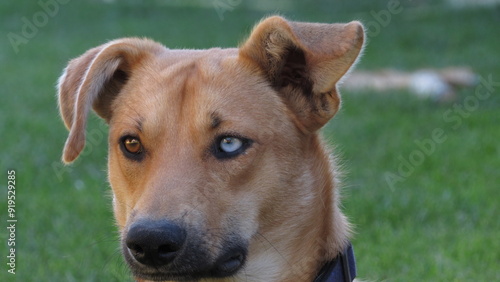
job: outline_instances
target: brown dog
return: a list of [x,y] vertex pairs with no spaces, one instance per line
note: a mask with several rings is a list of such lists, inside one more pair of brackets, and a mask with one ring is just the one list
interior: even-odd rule
[[324,24],[291,22],[276,16],[265,19],[256,26],[247,41],[239,49],[171,50],[150,40],[133,38],[119,39],[92,49],[70,62],[59,81],[59,104],[62,117],[70,133],[63,152],[63,161],[68,164],[76,159],[84,147],[87,115],[91,107],[109,124],[109,179],[113,192],[114,213],[120,230],[123,254],[136,280],[229,281],[311,281],[348,247],[349,224],[340,210],[336,168],[317,131],[338,112],[340,101],[337,84],[355,62],[363,47],[364,31],[359,21],[346,24]]

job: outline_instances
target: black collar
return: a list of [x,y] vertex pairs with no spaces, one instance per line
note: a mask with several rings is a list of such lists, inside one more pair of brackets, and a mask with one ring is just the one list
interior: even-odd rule
[[349,242],[349,244],[345,251],[340,254],[332,260],[328,262],[323,266],[318,275],[313,282],[352,282],[356,276],[356,266],[354,254],[352,245]]

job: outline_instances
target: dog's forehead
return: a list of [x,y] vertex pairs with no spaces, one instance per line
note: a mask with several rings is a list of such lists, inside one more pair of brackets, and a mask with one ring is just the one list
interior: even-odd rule
[[238,49],[211,49],[207,50],[168,50],[143,62],[136,72],[131,76],[124,95],[118,97],[115,102],[116,107],[117,120],[129,120],[130,125],[140,126],[144,129],[162,134],[158,128],[167,128],[178,132],[180,124],[185,129],[195,129],[199,131],[199,127],[211,127],[221,123],[238,126],[251,126],[259,122],[273,119],[279,110],[283,107],[282,102],[259,72],[241,60],[238,56]]

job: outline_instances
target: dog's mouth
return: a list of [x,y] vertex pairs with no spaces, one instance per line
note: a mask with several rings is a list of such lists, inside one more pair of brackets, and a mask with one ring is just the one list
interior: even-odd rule
[[221,278],[234,276],[242,269],[245,263],[246,255],[246,250],[238,248],[236,249],[231,249],[218,258],[214,263],[208,263],[204,261],[203,255],[186,259],[178,258],[183,261],[182,265],[174,261],[170,265],[152,266],[144,265],[140,263],[128,261],[134,276],[138,278],[154,281],[164,281],[168,280],[185,281],[194,281],[205,278]]
[[181,225],[166,220],[156,221],[148,221],[142,220],[131,225],[125,235],[122,242],[122,250],[125,258],[134,276],[138,278],[154,281],[163,281],[167,280],[188,281],[198,280],[204,278],[222,278],[236,275],[244,266],[247,255],[247,244],[236,236],[223,236],[225,239],[218,243],[205,241],[203,233],[198,230],[189,232]]

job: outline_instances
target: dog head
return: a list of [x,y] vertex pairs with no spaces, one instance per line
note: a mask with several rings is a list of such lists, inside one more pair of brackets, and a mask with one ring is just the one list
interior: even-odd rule
[[236,275],[257,251],[255,244],[258,236],[269,236],[279,226],[311,203],[304,200],[309,192],[304,186],[313,185],[306,159],[318,130],[338,112],[340,101],[337,83],[355,62],[363,46],[364,33],[360,23],[338,24],[319,24],[291,22],[279,17],[269,17],[255,27],[248,40],[237,49],[172,50],[147,39],[127,38],[116,40],[90,50],[70,62],[59,81],[59,103],[61,115],[70,133],[64,148],[63,161],[68,164],[76,159],[84,147],[87,115],[91,107],[109,124],[109,179],[113,192],[114,213],[121,233],[123,253],[136,278],[155,280],[211,278]]

